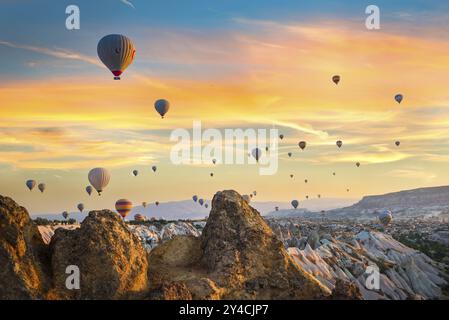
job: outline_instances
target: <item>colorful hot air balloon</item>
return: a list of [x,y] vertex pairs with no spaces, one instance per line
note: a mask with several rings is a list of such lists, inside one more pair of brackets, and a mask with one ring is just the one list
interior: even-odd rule
[[139,172],[137,171],[139,170],[133,170],[133,175],[136,176],[137,176]]
[[399,94],[395,95],[395,98],[396,102],[400,104],[403,100],[403,96],[402,94]]
[[117,200],[115,204],[115,207],[117,211],[122,217],[124,220],[129,213],[132,209],[133,205],[131,201],[126,199],[119,199],[121,200]]
[[87,186],[85,189],[89,196],[90,196],[93,190],[92,186]]
[[197,202],[198,200],[198,196],[196,195],[195,194],[192,198],[194,202]]
[[340,139],[339,141],[336,142],[336,145],[339,147],[337,148],[341,148],[343,143]]
[[36,185],[36,181],[34,180],[27,180],[26,183],[26,185],[31,192],[32,190]]
[[262,151],[258,148],[254,148],[252,151],[251,155],[252,153],[252,155],[256,160],[258,162],[262,154]]
[[164,99],[160,99],[155,102],[154,106],[156,110],[161,116],[163,119],[165,115],[169,110],[170,106],[170,103],[166,100]]
[[387,210],[385,210],[379,215],[379,219],[381,223],[385,226],[389,225],[391,222],[393,218],[391,211]]
[[295,208],[293,209],[297,209],[297,208],[299,204],[298,200],[293,200],[291,203],[291,205]]
[[65,218],[63,219],[67,219],[69,215],[67,211],[64,211],[62,214],[62,216]]
[[251,202],[251,198],[250,196],[245,194],[246,195],[242,195],[243,200],[247,203],[249,204]]
[[281,134],[279,136],[280,140],[283,140],[284,136],[285,135]]
[[157,168],[156,166],[152,166],[152,171],[155,172],[156,172]]
[[396,141],[395,144],[398,148],[399,147],[401,143],[400,141]]
[[339,75],[334,75],[332,78],[332,80],[337,86],[339,82],[340,82],[341,78]]
[[142,205],[145,209],[147,205],[147,202],[142,202]]
[[134,216],[134,220],[138,222],[143,222],[147,219],[144,218],[146,217],[141,214],[137,214],[135,215]]
[[117,34],[113,34],[103,37],[99,42],[97,48],[97,52],[100,59],[107,68],[112,72],[114,76],[114,80],[120,80],[120,76],[125,70],[133,61],[136,51],[134,46],[131,40],[125,36]]
[[41,192],[42,193],[45,191],[46,187],[46,185],[44,183],[40,183],[38,186],[38,188]]
[[203,206],[204,203],[204,199],[199,199],[198,201],[201,206]]
[[298,144],[301,149],[304,150],[306,147],[306,142],[304,141],[300,141]]
[[77,205],[78,210],[81,212],[83,212],[84,208],[84,205],[81,203]]
[[88,179],[90,183],[95,189],[98,193],[100,195],[102,194],[101,193],[108,184],[110,180],[110,173],[104,168],[95,168],[91,170],[90,171],[88,175]]

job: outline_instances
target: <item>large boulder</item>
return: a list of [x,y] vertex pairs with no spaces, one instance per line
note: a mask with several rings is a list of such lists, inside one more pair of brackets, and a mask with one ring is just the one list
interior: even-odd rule
[[201,237],[176,237],[152,250],[149,257],[150,264],[149,273],[151,280],[151,297],[179,299],[190,295],[194,299],[320,299],[329,297],[330,292],[311,276],[299,268],[292,260],[282,244],[276,237],[257,211],[249,206],[247,202],[235,191],[222,191],[213,196],[212,208],[206,226]]
[[[147,271],[148,267],[147,254],[140,241],[136,236],[132,234],[118,215],[108,210],[90,212],[88,216],[81,224],[80,228],[73,230],[57,229],[50,243],[54,289],[51,296],[56,299],[122,299],[139,298],[144,296],[148,287]],[[78,266],[80,273],[80,289],[69,290],[66,286],[66,280],[68,276],[65,269],[71,265]]]
[[28,213],[25,208],[21,207],[11,199],[7,197],[0,196],[0,299],[40,299],[45,298],[46,293],[49,288],[50,283],[49,278],[49,254],[47,246],[45,245],[37,228],[31,220]]

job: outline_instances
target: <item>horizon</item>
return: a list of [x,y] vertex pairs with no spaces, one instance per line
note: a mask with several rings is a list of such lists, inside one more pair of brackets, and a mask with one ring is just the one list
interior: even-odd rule
[[[66,3],[45,0],[38,3],[11,0],[1,4],[0,23],[4,32],[0,38],[0,55],[2,59],[0,95],[2,102],[0,109],[0,194],[12,197],[33,215],[43,212],[76,211],[77,203],[84,203],[87,209],[113,208],[117,199],[127,198],[137,205],[143,201],[163,203],[191,199],[193,193],[210,201],[217,190],[234,189],[246,195],[257,189],[257,202],[286,202],[320,194],[323,199],[354,199],[411,189],[446,185],[449,180],[448,170],[449,102],[446,85],[449,81],[449,49],[447,16],[449,5],[438,1],[377,1],[381,11],[381,30],[365,29],[365,5],[347,1],[300,2],[291,0],[250,2],[197,0],[190,3],[134,1],[135,9],[119,1],[76,1],[81,13],[81,30],[66,30]],[[170,160],[170,133],[177,128],[190,130],[197,119],[205,129],[278,129],[286,138],[279,142],[279,168],[274,176],[260,176],[256,165],[174,165]],[[133,41],[137,51],[135,60],[124,73],[121,81],[113,81],[110,73],[97,56],[97,43],[103,36],[113,33],[125,34]],[[88,171],[95,167],[106,167],[111,173],[111,180],[101,197],[86,194]],[[153,101],[162,98],[169,100],[171,108],[163,120],[154,110]],[[27,178],[46,183],[47,188],[42,195],[36,188],[31,192],[24,186]],[[405,95],[400,105],[393,98],[398,93]],[[297,145],[303,139],[308,147],[302,151]],[[337,86],[331,79],[337,74],[342,76]],[[336,140],[343,140],[342,148],[335,147]],[[134,169],[140,170],[137,178],[131,174]],[[158,172],[150,171],[155,164]]]

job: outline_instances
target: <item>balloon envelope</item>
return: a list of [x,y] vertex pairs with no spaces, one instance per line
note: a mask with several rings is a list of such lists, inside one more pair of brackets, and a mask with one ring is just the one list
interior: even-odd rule
[[198,196],[196,195],[195,194],[192,198],[194,202],[197,202],[198,200]]
[[152,166],[153,173],[154,172],[156,172],[157,168],[156,166]]
[[27,180],[26,182],[26,186],[28,187],[30,191],[36,186],[36,181],[34,180]]
[[262,154],[262,151],[258,148],[254,148],[252,151],[251,155],[252,153],[252,155],[256,160],[258,162]]
[[386,226],[391,223],[391,222],[393,218],[391,211],[387,210],[385,210],[379,215],[379,219],[381,223],[385,226]]
[[45,191],[46,187],[47,186],[43,183],[41,183],[38,185],[38,189],[43,193]]
[[242,195],[243,200],[249,204],[251,200],[251,197],[250,196],[245,194],[246,195]]
[[67,211],[64,211],[62,214],[62,216],[65,218],[63,219],[67,219],[69,215]]
[[135,56],[136,51],[134,45],[130,39],[125,36],[117,34],[113,34],[103,37],[99,42],[97,48],[97,52],[100,59],[103,63],[113,74],[115,80],[120,80],[120,76],[125,70],[133,61]]
[[300,141],[298,144],[301,149],[304,150],[306,147],[306,142],[304,141]]
[[336,145],[339,147],[337,148],[341,148],[343,143],[342,144],[342,140],[341,142],[340,140],[336,142]]
[[78,210],[81,212],[84,210],[84,205],[81,203],[77,205]]
[[90,196],[93,190],[92,186],[88,186],[84,189],[86,189],[86,191],[88,194]]
[[292,207],[293,206],[296,210],[297,208],[299,204],[300,203],[296,200],[293,200],[291,203]]
[[110,175],[109,171],[104,168],[95,168],[91,170],[90,171],[88,175],[88,179],[90,183],[95,189],[98,193],[100,195],[101,193],[108,184],[110,180]]
[[124,218],[128,215],[131,210],[133,206],[132,202],[130,200],[124,199],[119,199],[121,200],[117,200],[115,204],[115,207],[118,213]]
[[335,75],[332,77],[332,81],[336,84],[338,85],[339,81],[340,83],[341,77],[339,75]]
[[161,116],[163,119],[165,115],[169,110],[170,106],[170,103],[166,100],[164,99],[160,99],[155,102],[154,106],[156,110]]
[[401,94],[397,94],[395,97],[396,102],[400,104],[403,100],[403,95]]
[[133,170],[133,175],[136,176],[138,175],[138,170]]

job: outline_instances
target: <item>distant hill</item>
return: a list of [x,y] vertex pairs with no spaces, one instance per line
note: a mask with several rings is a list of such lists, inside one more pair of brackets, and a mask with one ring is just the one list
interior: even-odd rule
[[380,211],[387,210],[391,210],[394,214],[394,218],[409,218],[419,216],[437,215],[449,211],[449,186],[442,186],[440,187],[431,187],[408,190],[379,195],[365,196],[358,202],[351,206],[339,209],[329,211],[328,214],[334,218],[375,218]]
[[[132,219],[135,214],[139,213],[144,215],[148,218],[156,217],[157,218],[163,218],[167,220],[190,219],[201,219],[208,215],[211,208],[210,201],[207,201],[209,208],[206,208],[190,200],[177,201],[161,203],[157,206],[154,204],[150,204],[145,208],[142,206],[135,206],[127,219]],[[321,199],[313,199],[304,201],[300,201],[300,206],[310,211],[325,210],[342,207],[354,203],[354,200],[346,199],[340,199],[325,198]],[[251,206],[257,210],[263,215],[273,215],[275,207],[279,207],[280,211],[289,211],[292,205],[288,202],[266,201],[268,202],[251,202]],[[40,217],[52,220],[63,220],[61,213],[53,214],[32,214],[32,218]],[[82,221],[87,215],[87,209],[84,213],[76,212],[69,213],[70,217],[78,221]]]

